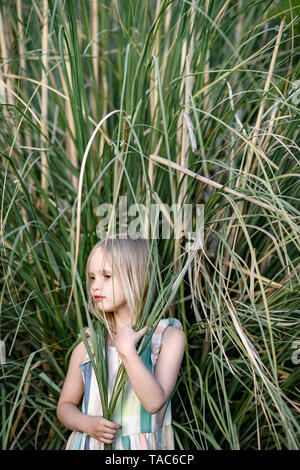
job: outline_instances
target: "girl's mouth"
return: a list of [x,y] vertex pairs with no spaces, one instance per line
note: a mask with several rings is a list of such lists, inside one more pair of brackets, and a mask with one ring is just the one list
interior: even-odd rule
[[94,296],[94,299],[99,302],[100,301],[104,299],[104,297],[102,296]]

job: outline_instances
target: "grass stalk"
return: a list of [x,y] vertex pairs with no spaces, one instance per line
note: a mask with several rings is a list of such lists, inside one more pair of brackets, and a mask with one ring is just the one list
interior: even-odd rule
[[[42,9],[42,16],[43,20],[42,25],[42,48],[41,52],[42,56],[41,61],[42,70],[41,75],[41,80],[42,84],[47,84],[48,56],[48,0],[43,0]],[[48,91],[46,87],[42,85],[41,92],[41,118],[40,116],[41,124],[41,148],[45,148],[47,145],[48,137],[47,120],[48,98]],[[43,190],[47,193],[48,187],[48,183],[49,173],[47,157],[47,151],[46,149],[41,152],[41,165],[42,169],[41,178],[41,185]],[[42,202],[41,209],[44,212],[46,209],[44,198],[40,201]]]

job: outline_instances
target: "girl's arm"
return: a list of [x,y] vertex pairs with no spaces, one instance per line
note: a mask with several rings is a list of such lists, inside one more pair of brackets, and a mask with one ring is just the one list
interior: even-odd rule
[[79,366],[86,354],[86,349],[82,341],[74,349],[71,356],[67,374],[59,400],[57,408],[57,418],[68,428],[75,431],[81,431],[99,440],[104,443],[112,443],[116,431],[120,426],[100,416],[90,416],[83,413],[79,410],[78,406],[81,402],[84,391],[84,385],[81,372]]
[[135,344],[145,331],[145,328],[135,333],[130,326],[125,326],[120,331],[116,339],[116,345],[132,386],[135,392],[145,409],[152,414],[157,413],[167,401],[173,390],[177,380],[185,348],[185,336],[183,331],[176,327],[170,326],[164,331],[160,352],[157,361],[154,375],[149,371],[142,361],[135,348]]
[[71,355],[68,370],[66,377],[58,403],[57,410],[57,415],[60,421],[69,429],[77,431],[81,431],[84,426],[86,415],[83,415],[78,408],[84,392],[84,385],[79,365],[85,354],[85,347],[83,342],[80,342],[74,349]]

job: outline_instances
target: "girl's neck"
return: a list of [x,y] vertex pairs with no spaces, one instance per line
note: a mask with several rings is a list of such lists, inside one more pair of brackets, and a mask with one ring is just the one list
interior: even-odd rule
[[120,322],[120,321],[117,323],[116,324],[115,330],[112,336],[109,333],[108,338],[108,345],[110,346],[114,346],[114,341],[115,337],[118,333],[120,329],[124,326],[131,324],[129,319],[128,321],[124,322]]
[[126,309],[125,311],[117,312],[114,313],[114,317],[116,328],[116,333],[123,327],[127,325],[129,325],[133,323],[132,321],[132,317],[130,311]]
[[108,345],[113,346],[115,336],[116,336],[121,328],[127,325],[129,325],[133,324],[133,323],[130,312],[128,309],[112,313],[114,320],[114,330],[113,335],[109,334],[108,337]]

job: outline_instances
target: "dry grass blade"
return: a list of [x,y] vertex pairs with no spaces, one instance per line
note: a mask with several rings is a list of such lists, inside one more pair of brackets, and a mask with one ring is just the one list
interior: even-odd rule
[[[265,84],[264,91],[264,96],[266,95],[269,89],[274,68],[276,59],[278,52],[282,34],[283,29],[285,22],[285,18],[281,21],[275,45],[273,52],[268,74]],[[253,136],[252,140],[254,146],[256,144],[258,137],[258,133],[260,128],[266,100],[266,96],[264,97],[260,105],[255,127],[253,131]],[[253,153],[254,153],[253,147],[251,147],[247,159],[246,167],[245,171],[248,173],[250,171],[252,164]]]
[[221,184],[207,178],[177,164],[162,157],[155,155],[150,155],[150,158],[155,161],[164,165],[169,166],[180,172],[184,173],[194,178],[195,178],[204,183],[214,187],[234,196],[244,199],[254,204],[264,208],[273,212],[280,215],[284,216],[286,215],[277,209],[277,208],[251,197],[246,195],[226,186],[222,186]]
[[[42,15],[43,19],[42,28],[42,71],[41,82],[42,84],[47,83],[48,67],[48,0],[43,0],[43,6]],[[41,148],[47,145],[48,138],[47,121],[48,99],[48,91],[46,87],[42,85],[41,110]],[[44,191],[47,192],[49,174],[47,157],[47,153],[44,149],[41,153],[41,164],[42,170],[41,181],[41,185]],[[45,202],[42,198],[41,203],[41,210],[44,212],[46,209]]]
[[72,267],[72,283],[71,290],[67,307],[65,313],[65,315],[68,311],[72,297],[75,282],[77,265],[78,261],[79,251],[80,225],[81,217],[81,208],[82,190],[83,180],[85,169],[86,164],[90,149],[97,133],[103,124],[108,118],[114,114],[122,112],[119,110],[115,110],[110,113],[103,118],[97,125],[92,134],[89,140],[86,148],[84,153],[81,165],[80,173],[78,185],[77,213],[76,225],[75,240],[75,246],[74,263]]

